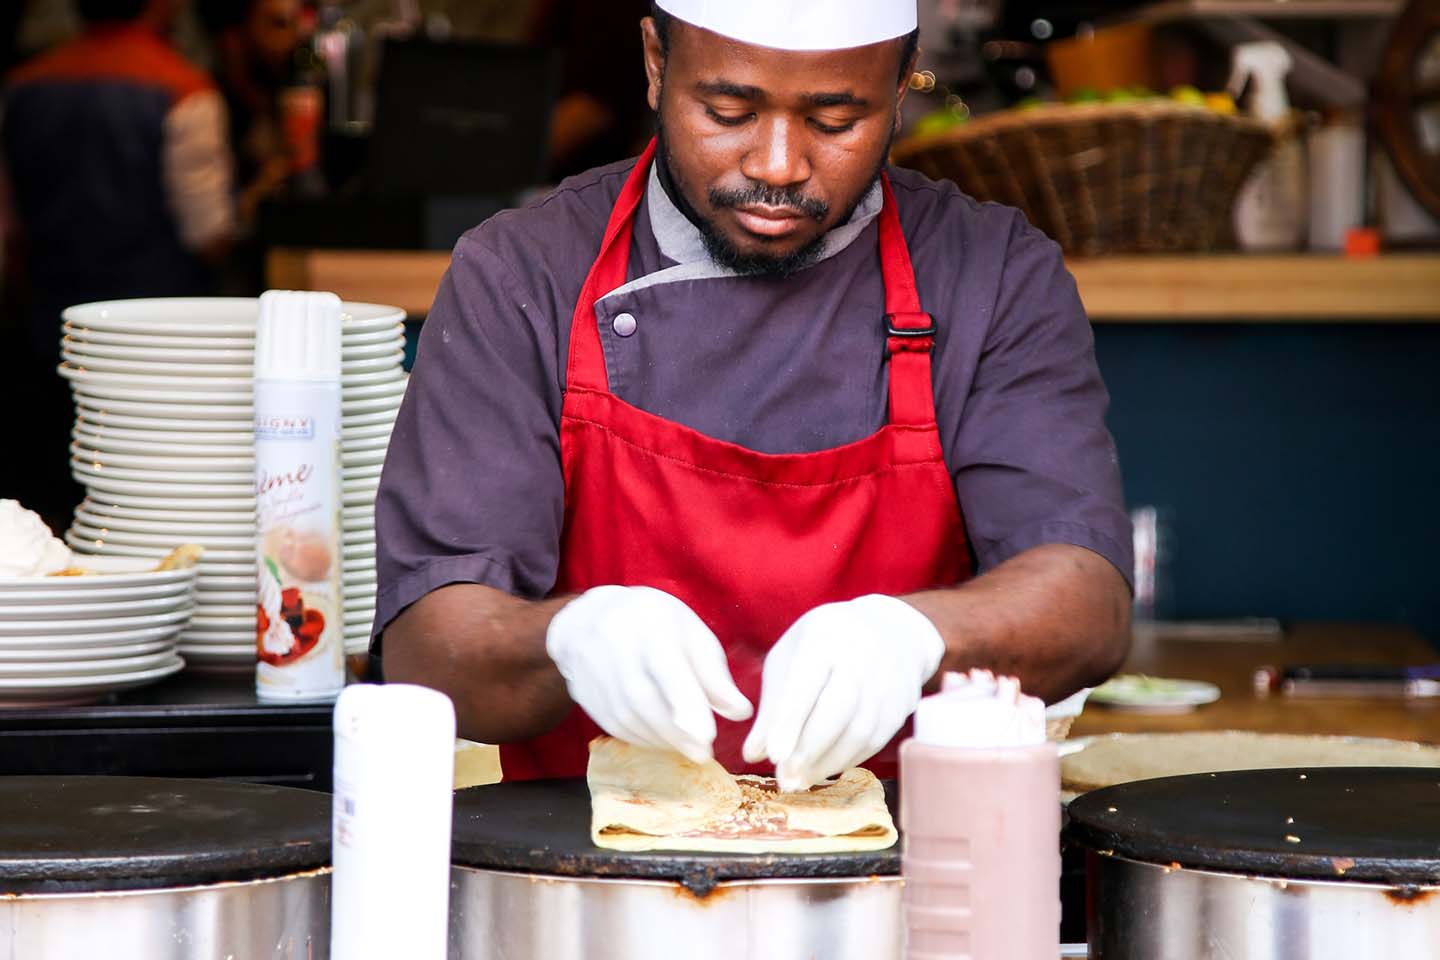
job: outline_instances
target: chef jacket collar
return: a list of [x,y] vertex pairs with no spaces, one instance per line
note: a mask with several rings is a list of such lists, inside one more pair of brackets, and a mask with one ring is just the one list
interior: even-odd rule
[[[734,271],[714,263],[706,249],[701,232],[677,207],[661,185],[656,167],[652,164],[649,176],[646,200],[653,233],[662,255],[680,265],[707,263],[717,271],[713,276],[735,276]],[[830,258],[847,248],[879,213],[882,203],[882,192],[878,180],[871,187],[846,223],[831,229],[825,236],[817,262]]]
[[[595,310],[597,321],[604,325],[611,310],[624,309],[615,298],[665,283],[739,276],[737,272],[714,261],[707,252],[701,232],[675,205],[662,186],[656,169],[652,164],[646,191],[647,212],[661,255],[672,261],[673,265],[627,282],[597,299]],[[879,214],[883,201],[883,193],[877,180],[862,199],[847,222],[830,230],[824,237],[817,263],[834,256],[847,248]]]

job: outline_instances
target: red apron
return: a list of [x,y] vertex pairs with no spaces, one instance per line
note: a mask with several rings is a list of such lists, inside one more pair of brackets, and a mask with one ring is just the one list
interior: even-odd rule
[[[963,581],[971,574],[965,531],[935,421],[930,364],[934,327],[922,311],[888,179],[882,181],[884,200],[879,217],[879,246],[889,333],[889,423],[864,440],[812,453],[766,454],[712,438],[639,409],[610,393],[595,309],[596,300],[626,282],[634,213],[644,194],[654,143],[638,161],[620,194],[574,312],[560,430],[566,504],[556,593],[579,592],[603,584],[646,585],[671,593],[689,605],[720,639],[739,689],[758,706],[764,656],[796,618],[817,605],[873,593],[900,595]],[[505,779],[584,776],[588,741],[602,732],[577,706],[556,729],[530,740],[501,747]],[[716,758],[732,772],[768,772],[743,761],[740,750],[750,725],[717,718]],[[896,776],[894,741],[866,765],[884,778]]]

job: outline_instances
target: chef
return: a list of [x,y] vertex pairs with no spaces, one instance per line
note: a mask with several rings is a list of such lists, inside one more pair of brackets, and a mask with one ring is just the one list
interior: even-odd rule
[[660,0],[640,26],[657,138],[640,157],[577,175],[531,206],[499,214],[460,238],[423,330],[413,376],[391,441],[376,508],[379,580],[374,646],[389,680],[429,684],[454,698],[462,736],[499,744],[506,778],[583,775],[588,741],[601,732],[749,772],[776,771],[783,789],[802,789],[857,763],[893,777],[896,736],[939,671],[986,667],[1020,676],[1027,690],[1053,700],[1107,676],[1123,658],[1128,636],[1130,533],[1089,325],[1058,249],[1011,208],[973,202],[953,185],[885,165],[916,53],[916,0]]

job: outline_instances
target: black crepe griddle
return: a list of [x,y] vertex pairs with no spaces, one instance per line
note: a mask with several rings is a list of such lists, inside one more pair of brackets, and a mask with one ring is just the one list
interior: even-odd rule
[[1247,771],[1189,775],[1134,782],[1093,791],[1073,800],[1068,809],[1071,836],[1087,847],[1142,862],[1297,880],[1321,880],[1381,883],[1394,886],[1440,885],[1440,768],[1346,767]]
[[[722,881],[783,878],[818,879],[893,875],[900,873],[900,844],[881,851],[816,854],[743,854],[663,851],[627,852],[599,848],[590,841],[591,805],[587,781],[579,778],[506,782],[466,789],[456,793],[453,817],[452,862],[460,866],[560,876],[668,880],[677,882],[702,898]],[[897,795],[894,782],[885,782],[886,800],[893,818],[897,816]]]
[[114,777],[0,776],[0,895],[146,889],[279,877],[327,866],[330,862],[330,798],[327,794],[291,788],[202,780]]

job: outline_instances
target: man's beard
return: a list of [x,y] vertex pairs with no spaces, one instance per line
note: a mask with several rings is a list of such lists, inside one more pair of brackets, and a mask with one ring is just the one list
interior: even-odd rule
[[[670,175],[670,165],[663,119],[657,115],[656,128],[658,173],[671,201],[699,231],[708,254],[718,264],[740,275],[785,279],[812,265],[821,258],[828,232],[823,232],[801,247],[787,254],[749,253],[739,250],[715,225],[696,210]],[[829,213],[830,205],[792,188],[776,188],[752,180],[747,188],[740,190],[709,189],[707,200],[714,208],[731,208],[754,204],[789,208],[818,222],[823,222]],[[846,224],[879,178],[887,161],[894,134],[893,127],[867,184],[835,225]]]

